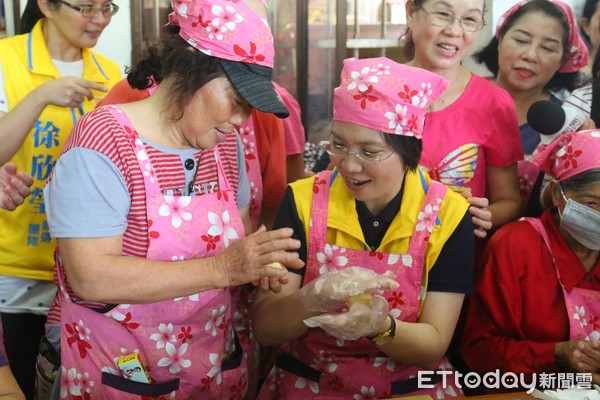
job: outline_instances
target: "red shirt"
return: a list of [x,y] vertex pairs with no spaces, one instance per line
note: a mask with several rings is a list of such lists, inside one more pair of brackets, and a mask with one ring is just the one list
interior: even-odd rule
[[263,193],[262,208],[274,208],[278,207],[284,195],[287,184],[285,137],[283,122],[273,114],[267,113],[254,109],[250,117],[253,121],[258,155],[263,186]]
[[[527,221],[517,221],[503,227],[493,235],[482,258],[483,267],[470,302],[461,351],[461,355],[469,368],[481,374],[498,369],[502,372],[526,373],[541,372],[553,373],[558,371],[554,353],[556,343],[569,340],[569,323],[563,294],[550,253],[539,233]],[[592,271],[588,273],[578,258],[561,235],[553,218],[553,210],[547,210],[540,218],[548,232],[558,268],[567,291],[577,287],[596,290],[600,290],[600,268],[598,259]]]

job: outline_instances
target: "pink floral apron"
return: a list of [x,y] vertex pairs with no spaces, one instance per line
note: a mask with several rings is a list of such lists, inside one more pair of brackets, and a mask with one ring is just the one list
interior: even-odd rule
[[519,186],[522,204],[522,213],[525,211],[530,199],[535,184],[541,172],[537,166],[531,161],[531,155],[526,155],[524,160],[520,160],[517,164],[518,172]]
[[[62,269],[57,270],[61,299],[61,398],[102,400],[107,399],[242,399],[246,391],[247,377],[245,357],[231,323],[231,303],[229,289],[215,289],[184,297],[148,304],[120,304],[103,313],[73,303],[67,292]],[[144,172],[149,233],[148,259],[171,261],[205,257],[216,255],[233,240],[244,237],[243,225],[228,182],[222,169],[217,150],[213,150],[218,170],[219,189],[212,193],[193,196],[175,196],[163,195],[155,177],[155,172],[142,142],[122,112],[116,108],[111,111],[123,128],[132,131],[132,145],[136,152],[140,168]],[[140,383],[123,378],[116,366],[117,357],[137,352],[151,379],[151,383]]]
[[[234,326],[237,333],[243,350],[247,357],[248,377],[248,399],[253,399],[258,388],[259,352],[258,344],[252,332],[250,314],[250,305],[255,295],[255,288],[251,285],[243,285],[231,289],[232,297]],[[263,185],[256,139],[252,116],[239,127],[238,131],[244,147],[245,165],[250,187],[251,197],[249,208],[250,216],[253,226],[258,227],[263,195]]]
[[561,279],[559,270],[556,265],[556,261],[553,255],[551,244],[548,234],[541,220],[532,218],[525,218],[541,235],[553,259],[558,279],[560,283],[564,297],[570,325],[570,340],[596,340],[600,339],[600,291],[575,287],[569,292],[565,287]]
[[[453,385],[454,380],[451,374],[448,380],[449,385],[443,388],[441,382],[435,380],[440,374],[428,375],[434,378],[427,383],[435,386],[430,389],[418,389],[418,368],[399,364],[384,354],[373,344],[364,337],[356,341],[346,341],[334,338],[321,329],[311,329],[293,342],[283,345],[274,368],[271,372],[260,393],[259,399],[299,399],[324,398],[330,399],[367,398],[381,398],[412,394],[429,394],[436,398],[462,396],[462,391]],[[391,316],[399,320],[417,322],[420,303],[426,292],[426,282],[422,282],[424,274],[424,257],[429,238],[437,219],[438,212],[447,188],[443,185],[432,181],[428,188],[422,175],[422,182],[427,193],[406,254],[396,254],[346,248],[326,242],[328,213],[329,188],[337,174],[337,170],[332,177],[330,170],[319,173],[315,180],[311,210],[311,227],[309,240],[305,284],[330,270],[339,270],[356,265],[369,268],[379,273],[393,271],[400,286],[397,290],[383,293],[389,303]],[[436,369],[451,370],[451,364],[444,358]]]

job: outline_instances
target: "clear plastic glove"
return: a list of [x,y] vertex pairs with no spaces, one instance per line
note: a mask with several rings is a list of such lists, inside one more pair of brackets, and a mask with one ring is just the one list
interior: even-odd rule
[[383,274],[379,274],[369,269],[355,266],[338,271],[329,272],[312,281],[294,294],[300,301],[308,312],[328,312],[337,310],[344,306],[347,300],[354,296],[366,293],[375,293],[386,290],[391,290],[395,289],[400,285],[394,280],[395,276],[390,270]]
[[387,300],[378,295],[373,295],[372,298],[371,306],[358,302],[353,303],[347,311],[339,313],[333,313],[323,314],[304,320],[305,325],[312,328],[320,328],[336,338],[347,340],[356,340],[363,336],[373,336],[387,329],[389,325],[388,317],[389,307]]

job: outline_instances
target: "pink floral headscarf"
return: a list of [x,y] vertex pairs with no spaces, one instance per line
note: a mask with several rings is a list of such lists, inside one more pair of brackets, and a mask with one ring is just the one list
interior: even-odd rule
[[[575,18],[569,5],[557,0],[548,0],[560,7],[563,11],[568,20],[569,28],[568,53],[564,58],[563,62],[559,70],[562,73],[577,72],[588,64],[589,53],[586,45],[579,33]],[[496,39],[501,40],[499,33],[506,23],[507,19],[525,4],[532,0],[524,0],[514,5],[501,16],[498,21],[496,31]]]
[[425,114],[429,107],[449,85],[449,81],[442,77],[426,70],[397,63],[385,57],[361,59],[352,58],[344,60],[340,86],[334,89],[333,111],[333,119],[356,124],[379,131],[388,133],[421,138],[423,130]]
[[571,132],[559,136],[553,141],[543,150],[533,157],[533,163],[541,170],[547,173],[560,181],[591,169],[600,168],[600,129],[583,131]]
[[179,35],[191,45],[200,51],[208,55],[232,61],[259,64],[273,69],[274,54],[273,36],[266,20],[253,11],[250,7],[242,1],[210,0],[172,0],[173,11],[169,16],[169,25],[181,26]]

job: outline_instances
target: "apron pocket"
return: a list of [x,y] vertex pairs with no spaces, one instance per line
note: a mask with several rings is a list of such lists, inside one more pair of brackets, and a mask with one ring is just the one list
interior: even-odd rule
[[132,381],[122,377],[111,374],[107,372],[102,372],[102,384],[109,387],[119,390],[123,392],[138,395],[149,396],[154,397],[168,394],[179,389],[179,385],[180,379],[178,378],[163,383],[151,384]]

